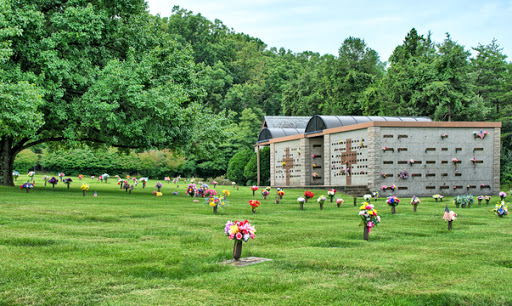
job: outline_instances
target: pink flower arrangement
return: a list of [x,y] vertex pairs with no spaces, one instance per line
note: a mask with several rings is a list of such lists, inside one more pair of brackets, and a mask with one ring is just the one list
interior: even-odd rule
[[225,232],[228,236],[230,240],[236,239],[240,241],[242,240],[246,242],[250,239],[255,239],[255,228],[246,220],[244,221],[237,221],[233,222],[228,220],[225,226]]

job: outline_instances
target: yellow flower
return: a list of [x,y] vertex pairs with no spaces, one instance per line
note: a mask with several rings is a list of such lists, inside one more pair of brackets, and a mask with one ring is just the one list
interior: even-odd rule
[[157,192],[156,196],[158,196],[156,197],[162,196],[162,192]]
[[213,207],[217,205],[215,203],[214,201],[210,201],[209,204],[209,206]]
[[360,210],[362,210],[366,209],[366,204],[365,206],[364,204],[360,206]]
[[373,209],[374,214],[377,215],[377,210],[375,209]]
[[81,189],[85,191],[88,190],[89,190],[89,186],[88,185],[84,183],[81,187]]
[[238,226],[236,225],[234,225],[230,227],[230,234],[236,234],[239,230],[238,231]]

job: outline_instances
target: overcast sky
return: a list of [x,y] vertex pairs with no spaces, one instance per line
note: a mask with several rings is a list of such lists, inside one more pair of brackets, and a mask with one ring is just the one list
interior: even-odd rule
[[290,49],[294,52],[312,51],[324,54],[328,53],[336,55],[344,39],[350,36],[358,37],[364,39],[368,45],[379,53],[382,61],[387,61],[395,47],[403,42],[406,35],[414,26],[421,35],[431,31],[433,40],[440,43],[448,32],[454,40],[463,45],[469,50],[479,44],[489,44],[495,37],[510,61],[512,57],[512,1],[479,1],[473,0],[461,1],[457,0],[403,1],[398,0],[386,1],[349,1],[319,0],[315,1],[293,0],[261,0],[257,1],[231,0],[147,0],[151,13],[170,16],[174,5],[199,13],[211,21],[218,19],[237,32],[242,32],[258,38],[271,47]]

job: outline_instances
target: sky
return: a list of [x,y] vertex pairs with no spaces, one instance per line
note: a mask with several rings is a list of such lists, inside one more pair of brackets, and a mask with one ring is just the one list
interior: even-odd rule
[[411,0],[405,1],[393,0],[387,1],[303,0],[215,0],[147,0],[151,14],[159,14],[163,17],[171,15],[173,6],[177,6],[198,13],[212,21],[218,19],[237,32],[241,32],[260,39],[269,47],[284,48],[296,53],[306,51],[337,55],[339,48],[347,37],[351,36],[364,39],[367,45],[378,52],[382,61],[387,61],[396,46],[402,44],[407,33],[414,27],[420,34],[425,35],[430,31],[434,41],[440,43],[445,39],[447,32],[456,41],[468,50],[481,44],[488,45],[494,37],[508,57],[508,61],[512,61],[512,0],[504,1],[445,0],[415,1]]

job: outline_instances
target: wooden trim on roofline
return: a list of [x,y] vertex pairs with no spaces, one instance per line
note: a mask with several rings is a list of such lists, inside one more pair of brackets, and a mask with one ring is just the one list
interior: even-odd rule
[[309,133],[299,134],[277,138],[271,139],[267,142],[259,143],[261,145],[267,145],[271,143],[275,143],[300,139],[305,138],[312,138],[326,135],[327,134],[331,134],[363,129],[370,127],[393,127],[416,128],[502,128],[502,122],[433,122],[389,121],[372,121],[363,123],[333,128],[314,133]]

